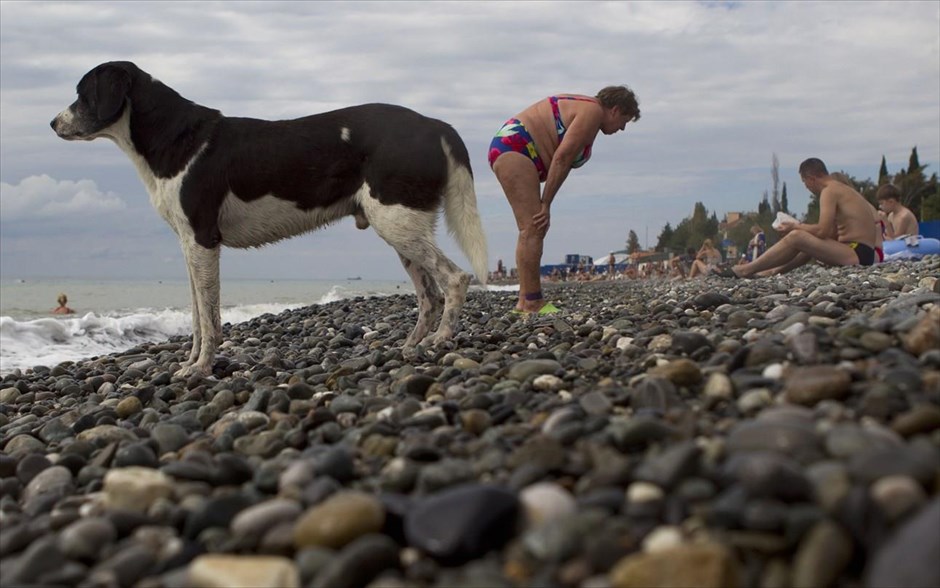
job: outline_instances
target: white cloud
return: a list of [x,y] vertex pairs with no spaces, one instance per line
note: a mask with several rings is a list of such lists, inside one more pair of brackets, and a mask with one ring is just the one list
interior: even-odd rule
[[93,180],[85,179],[77,181],[56,180],[46,174],[26,178],[14,185],[0,181],[0,215],[5,221],[93,215],[126,209],[126,203],[114,193],[101,191]]
[[[133,218],[136,242],[142,247],[176,247],[168,228],[148,204],[132,165],[111,142],[67,143],[54,136],[47,121],[74,100],[74,88],[81,75],[103,60],[131,60],[187,98],[237,117],[290,118],[376,100],[402,104],[453,124],[470,150],[477,192],[493,259],[510,257],[517,233],[509,206],[486,162],[486,147],[499,125],[527,105],[553,92],[594,92],[604,85],[626,83],[638,93],[643,117],[614,138],[599,137],[591,163],[571,175],[553,204],[553,226],[546,242],[546,260],[554,260],[572,248],[588,254],[621,245],[631,227],[642,237],[688,215],[697,200],[716,212],[752,209],[770,184],[770,154],[777,153],[791,206],[809,201],[795,170],[810,155],[862,178],[875,176],[883,154],[892,172],[904,166],[913,145],[931,173],[940,169],[940,6],[935,2],[820,1],[816,2],[267,2],[0,2],[0,120],[4,216],[64,213],[69,207],[109,211],[121,194],[128,202],[120,218]],[[243,274],[265,276],[280,264],[291,273],[292,250],[342,250],[347,244],[341,230],[329,229],[316,236],[237,257]],[[115,216],[90,215],[79,224],[45,222],[43,227],[116,236]],[[25,199],[22,177],[87,178],[93,185],[67,187],[50,180],[44,198]],[[396,260],[355,252],[366,266],[355,273],[399,276]],[[18,233],[5,223],[2,251]]]

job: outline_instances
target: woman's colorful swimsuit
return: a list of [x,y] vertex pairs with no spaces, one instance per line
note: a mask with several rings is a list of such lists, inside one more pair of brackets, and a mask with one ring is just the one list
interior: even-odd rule
[[[553,96],[548,98],[551,105],[555,123],[556,130],[560,144],[563,139],[567,129],[565,127],[561,119],[560,111],[558,105],[558,100],[563,99],[593,102],[597,103],[596,99],[573,96],[565,96],[559,97]],[[572,163],[572,168],[579,168],[590,159],[592,150],[592,144],[588,144],[577,158]]]
[[489,163],[492,168],[497,158],[502,154],[510,151],[519,153],[529,157],[535,166],[538,173],[540,182],[544,182],[547,176],[547,169],[538,153],[533,139],[519,119],[511,118],[499,129],[491,143],[488,156]]
[[[528,156],[535,166],[538,173],[540,182],[544,182],[547,177],[547,168],[538,153],[533,139],[521,121],[515,118],[511,118],[499,129],[491,143],[488,155],[488,159],[491,167],[502,153],[512,151]],[[551,105],[557,133],[560,145],[567,130],[562,121],[558,105],[558,100],[565,99],[596,102],[595,99],[572,96],[552,96],[548,98]],[[572,164],[572,168],[579,168],[591,158],[592,145],[588,144]]]

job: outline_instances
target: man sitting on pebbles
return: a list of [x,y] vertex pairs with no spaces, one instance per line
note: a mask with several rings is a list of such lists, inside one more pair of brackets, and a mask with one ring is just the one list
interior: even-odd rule
[[727,268],[717,274],[723,277],[747,277],[764,276],[788,272],[814,259],[831,266],[872,265],[875,260],[875,250],[876,232],[869,203],[857,191],[830,175],[825,165],[819,158],[809,158],[800,165],[799,172],[804,185],[815,195],[819,196],[819,224],[783,223],[778,230],[786,235],[762,255],[752,262]]

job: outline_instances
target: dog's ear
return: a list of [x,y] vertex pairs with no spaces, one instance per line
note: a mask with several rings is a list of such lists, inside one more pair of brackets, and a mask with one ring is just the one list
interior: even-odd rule
[[131,75],[122,68],[114,66],[107,66],[100,69],[97,73],[95,80],[97,118],[102,121],[107,120],[115,116],[123,106],[131,86]]

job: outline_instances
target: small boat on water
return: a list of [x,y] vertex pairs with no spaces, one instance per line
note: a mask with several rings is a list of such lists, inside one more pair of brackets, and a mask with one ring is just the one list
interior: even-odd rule
[[358,281],[362,279],[360,276],[355,276],[357,277],[346,277],[347,281]]

